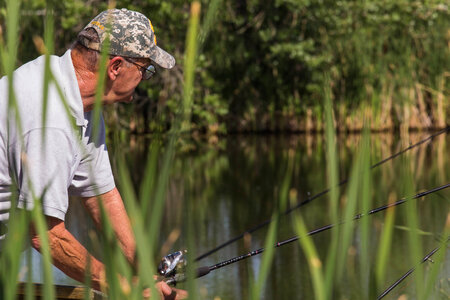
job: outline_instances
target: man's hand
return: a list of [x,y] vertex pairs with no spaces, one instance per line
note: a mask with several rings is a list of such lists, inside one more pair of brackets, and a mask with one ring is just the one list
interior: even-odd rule
[[[184,290],[183,290],[172,288],[164,282],[162,281],[157,283],[156,284],[156,288],[160,296],[160,299],[165,300],[177,300],[186,299],[188,295],[188,293]],[[149,299],[151,293],[150,289],[146,289],[143,294],[145,299]]]
[[170,300],[175,299],[173,300],[181,299],[185,299],[188,297],[188,293],[184,290],[176,289],[169,286],[164,282],[158,282],[156,286],[157,286],[157,288],[161,293],[163,297],[162,299],[166,300]]

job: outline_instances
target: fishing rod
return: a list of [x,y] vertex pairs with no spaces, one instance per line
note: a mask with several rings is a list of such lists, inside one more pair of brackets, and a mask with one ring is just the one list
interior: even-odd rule
[[[211,250],[203,254],[198,256],[194,261],[198,261],[237,241],[241,239],[246,235],[254,232],[266,226],[272,222],[272,218],[271,217],[241,234],[223,243]],[[371,170],[385,163],[418,146],[450,130],[450,125],[448,127],[431,135],[428,137],[394,154],[376,163],[370,167]],[[284,216],[290,213],[294,210],[301,207],[322,196],[328,193],[332,188],[328,188],[323,191],[310,197],[305,200],[300,202],[296,205],[288,209],[284,212]],[[338,187],[343,185],[348,182],[349,178],[346,178],[338,183]]]
[[[160,279],[171,285],[174,285],[178,282],[186,280],[184,271],[187,263],[185,256],[186,250],[173,253],[163,257],[158,267],[158,274],[160,275]],[[371,215],[399,205],[411,200],[420,198],[432,193],[440,191],[450,187],[450,183],[422,192],[408,198],[404,198],[393,203],[387,204],[377,208],[375,208],[364,214],[364,213],[357,214],[352,220],[358,220],[365,216]],[[245,254],[223,261],[211,266],[206,266],[198,268],[195,272],[197,278],[207,275],[212,271],[262,253],[265,251],[265,248],[261,248]],[[306,235],[311,236],[330,229],[338,225],[342,225],[345,221],[338,222],[340,223],[326,225],[308,232]],[[295,236],[288,239],[275,243],[274,247],[277,248],[293,242],[299,240],[300,236]]]
[[[413,267],[403,275],[396,281],[390,286],[382,293],[377,297],[377,300],[381,299],[387,295],[390,292],[397,286],[412,273],[414,272],[415,268],[416,267]],[[420,264],[421,264],[429,260],[440,248],[440,246],[435,248],[431,251],[422,259]],[[446,243],[445,241],[445,245],[450,239],[450,237],[448,237]]]

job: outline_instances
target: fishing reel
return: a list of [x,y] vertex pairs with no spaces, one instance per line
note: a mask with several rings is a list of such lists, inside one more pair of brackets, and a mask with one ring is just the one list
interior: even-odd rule
[[161,280],[165,282],[170,285],[174,285],[178,282],[185,281],[185,273],[187,262],[185,255],[187,252],[187,250],[183,250],[164,256],[158,266],[158,273],[161,278]]
[[[186,277],[185,273],[187,262],[185,255],[187,252],[187,250],[181,250],[163,257],[158,267],[159,280],[167,283],[167,284],[175,286],[176,283],[186,281]],[[196,268],[193,275],[197,278],[204,276],[210,273],[214,268],[206,266]]]

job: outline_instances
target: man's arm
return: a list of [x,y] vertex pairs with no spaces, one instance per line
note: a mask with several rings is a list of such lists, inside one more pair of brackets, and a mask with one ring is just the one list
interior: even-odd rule
[[[46,220],[48,228],[47,232],[50,246],[50,252],[54,265],[70,277],[80,282],[84,282],[88,260],[90,260],[91,267],[90,274],[91,272],[92,288],[100,291],[100,287],[104,284],[104,265],[91,255],[88,252],[70,232],[66,229],[63,221],[56,218],[47,216]],[[31,228],[31,237],[32,245],[36,250],[41,251],[41,242],[34,228]]]
[[121,197],[116,187],[114,189],[99,196],[89,197],[83,198],[85,207],[87,208],[97,226],[101,228],[101,214],[99,201],[101,201],[112,226],[118,239],[123,252],[130,263],[134,265],[135,250],[136,246],[132,228]]
[[[53,264],[67,275],[77,281],[84,282],[88,260],[90,260],[91,266],[91,287],[101,292],[101,287],[106,287],[104,269],[104,265],[89,253],[70,232],[66,229],[63,221],[53,217],[46,216],[46,220],[48,228],[47,232],[50,246],[50,252]],[[187,295],[186,291],[171,288],[165,282],[158,282],[156,286],[161,298],[165,300],[175,299],[185,299]],[[31,229],[31,236],[32,246],[39,251],[41,250],[41,242],[33,226]]]
[[[117,236],[122,249],[129,262],[134,265],[138,262],[135,261],[135,252],[136,246],[131,224],[125,209],[122,199],[118,190],[115,187],[113,190],[99,196],[89,197],[83,198],[85,205],[97,226],[101,228],[101,214],[99,201],[101,201],[108,216],[111,224]],[[156,287],[159,292],[161,299],[169,300],[174,299],[185,299],[188,295],[186,291],[169,287],[165,282],[157,282]],[[148,294],[148,289],[145,293],[143,294]]]

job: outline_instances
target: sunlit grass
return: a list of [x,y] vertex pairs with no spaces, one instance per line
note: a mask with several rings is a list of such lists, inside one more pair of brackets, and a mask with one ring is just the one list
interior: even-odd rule
[[[156,187],[142,188],[142,196],[146,198],[138,200],[129,179],[128,169],[119,157],[119,183],[121,187],[125,204],[129,212],[137,242],[137,257],[139,261],[139,276],[138,288],[133,287],[132,271],[125,261],[113,233],[112,227],[102,206],[102,226],[101,243],[95,245],[101,245],[106,271],[108,286],[105,291],[110,299],[122,299],[126,298],[141,299],[143,287],[153,287],[156,268],[153,261],[156,250],[156,244],[167,187],[167,182],[174,154],[174,147],[179,137],[180,127],[174,124],[170,141],[164,155],[162,168],[158,172]],[[33,222],[41,240],[41,251],[44,258],[44,288],[43,295],[44,299],[54,299],[54,289],[52,277],[50,252],[46,232],[46,224],[40,205],[39,198],[35,198],[35,208],[30,215],[20,211],[16,211],[14,202],[11,212],[10,229],[1,258],[2,264],[1,280],[6,288],[4,292],[6,299],[15,299],[21,252],[28,233],[28,222]],[[7,36],[6,46],[2,41],[1,48],[2,68],[10,79],[9,91],[13,91],[12,86],[13,78],[12,73],[16,66],[17,46],[17,34],[20,9],[20,1],[8,1]],[[195,69],[195,63],[197,36],[200,5],[194,1],[190,34],[188,39],[187,62],[185,67],[186,81],[186,100],[185,111],[181,112],[180,119],[188,119],[192,97],[193,73]],[[48,7],[48,13],[46,19],[45,46],[44,50],[46,55],[44,83],[44,116],[42,122],[45,124],[48,92],[50,84],[55,83],[49,65],[49,56],[53,51],[53,19],[51,7]],[[103,48],[101,58],[100,79],[96,92],[96,99],[94,107],[94,121],[97,125],[100,118],[101,98],[105,81],[105,69],[104,64],[108,55],[108,46]],[[157,159],[149,159],[148,177],[155,176]],[[160,153],[158,147],[152,147],[149,157],[155,157]],[[27,285],[27,298],[32,298],[32,286],[30,281]],[[117,275],[121,274],[129,283],[129,291]],[[15,108],[14,94],[10,93],[10,107]],[[144,210],[140,210],[139,203],[143,203]],[[143,184],[149,183],[150,179],[146,179]],[[87,283],[89,286],[89,276],[86,276]],[[145,216],[151,211],[149,218]],[[4,270],[9,270],[7,275]],[[153,288],[154,298],[156,294]],[[94,134],[97,130],[95,125]]]
[[[336,224],[339,219],[338,211],[339,191],[339,177],[338,173],[339,165],[336,143],[336,139],[333,121],[333,117],[332,94],[329,80],[327,78],[323,94],[325,115],[324,119],[325,123],[326,147],[327,177],[328,185],[331,189],[329,195],[329,210],[330,222]],[[332,289],[335,284],[334,282],[337,260],[337,249],[339,242],[338,228],[333,228],[331,231],[330,251],[328,251],[325,267],[325,289],[327,298],[331,297],[331,293]]]

